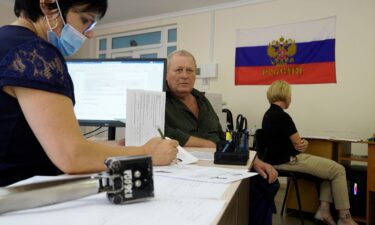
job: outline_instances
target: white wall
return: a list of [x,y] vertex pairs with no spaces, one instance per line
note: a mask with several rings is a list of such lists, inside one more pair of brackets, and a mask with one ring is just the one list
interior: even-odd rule
[[0,2],[0,26],[9,24],[15,20],[16,20],[16,16],[14,15],[13,8],[13,4],[6,3],[4,2]]
[[[196,56],[198,63],[218,62],[219,66],[219,74],[218,78],[210,80],[209,91],[222,93],[224,100],[235,114],[242,113],[247,116],[251,126],[255,125],[260,127],[263,114],[268,107],[268,103],[265,96],[267,86],[234,86],[234,77],[235,30],[239,28],[250,28],[297,22],[333,16],[337,16],[336,37],[336,58],[337,84],[301,85],[293,85],[293,102],[288,112],[292,115],[301,134],[309,135],[319,135],[352,138],[365,138],[371,136],[375,129],[375,106],[372,102],[375,96],[375,75],[372,69],[372,65],[375,60],[375,0],[317,0],[313,1],[305,0],[278,0],[266,3],[217,10],[213,12],[207,12],[134,24],[125,24],[110,28],[101,27],[95,31],[97,36],[177,23],[178,31],[178,49],[188,49]],[[196,84],[196,88],[203,89],[199,79]],[[96,40],[92,40],[91,47],[95,48]],[[90,57],[95,57],[95,51],[91,50]],[[210,35],[213,29],[214,38],[210,40]],[[209,49],[210,44],[214,45],[214,49]]]
[[[333,16],[337,16],[336,33],[336,58],[337,84],[305,85],[293,85],[293,102],[288,112],[292,115],[301,134],[318,135],[351,138],[365,138],[371,136],[375,131],[375,106],[373,102],[375,95],[375,75],[372,68],[375,58],[375,0],[276,0],[267,3],[243,6],[163,19],[156,19],[148,22],[115,24],[117,25],[112,27],[98,27],[95,32],[96,36],[118,33],[166,25],[176,24],[178,29],[178,48],[191,51],[196,57],[199,64],[217,62],[219,66],[219,73],[218,78],[210,80],[208,92],[219,92],[223,94],[223,98],[227,105],[235,114],[240,113],[247,115],[251,127],[255,124],[259,128],[263,115],[268,106],[265,94],[267,86],[234,86],[234,77],[235,30],[239,28],[251,28],[298,22]],[[96,38],[93,38],[79,53],[78,57],[95,57]],[[0,10],[0,24],[4,24],[4,18],[3,9]],[[196,84],[196,88],[203,89],[199,79]],[[212,33],[213,39],[209,38]],[[213,49],[208,48],[212,45]]]
[[[217,90],[226,90],[225,97],[231,108],[239,112],[245,110],[250,120],[260,125],[262,116],[268,105],[265,98],[266,86],[256,86],[234,87],[233,82],[233,67],[235,28],[259,27],[321,18],[333,15],[337,15],[336,45],[337,84],[311,85],[293,85],[293,103],[288,111],[293,117],[300,132],[309,134],[359,138],[367,137],[375,131],[374,105],[370,103],[375,96],[375,78],[370,66],[375,58],[374,47],[375,29],[371,29],[375,24],[375,1],[339,1],[319,1],[281,0],[266,4],[251,6],[233,10],[224,10],[216,13],[217,23],[215,46],[215,56],[220,66],[222,75],[212,87]],[[244,15],[240,17],[234,15]]]

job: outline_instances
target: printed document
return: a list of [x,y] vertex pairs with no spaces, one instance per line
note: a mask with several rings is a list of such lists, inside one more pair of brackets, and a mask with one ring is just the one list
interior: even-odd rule
[[[13,225],[25,224],[32,225],[62,225],[71,224],[94,225],[117,225],[121,224],[138,225],[152,224],[175,225],[203,225],[212,224],[215,219],[223,209],[225,205],[225,200],[218,199],[219,195],[222,195],[226,186],[218,185],[212,187],[219,189],[212,193],[208,193],[208,185],[198,183],[180,182],[175,183],[173,180],[159,179],[155,179],[156,190],[155,197],[148,200],[130,204],[116,205],[111,203],[107,200],[106,193],[102,193],[87,197],[48,206],[2,214],[0,217],[0,224]],[[49,178],[55,179],[55,177],[42,177],[31,180],[34,182],[41,180],[45,181]],[[191,189],[190,195],[183,196],[189,191],[181,188],[188,185]],[[200,188],[204,188],[204,193],[199,193]],[[193,197],[193,193],[198,194]]]
[[165,103],[166,101],[165,92],[155,91],[136,90],[128,89],[127,92],[126,125],[125,138],[127,146],[139,146],[145,144],[149,140],[154,137],[160,137],[160,136],[157,130],[159,128],[164,132],[165,114]]
[[190,198],[211,199],[215,199],[220,200],[230,185],[229,183],[211,183],[196,181],[177,179],[168,177],[160,176],[154,176],[155,197],[160,198]]
[[206,182],[213,183],[228,183],[239,180],[247,178],[258,174],[250,172],[246,169],[232,169],[217,167],[208,167],[192,165],[173,165],[171,166],[154,166],[154,176],[161,176],[170,177],[187,180]]

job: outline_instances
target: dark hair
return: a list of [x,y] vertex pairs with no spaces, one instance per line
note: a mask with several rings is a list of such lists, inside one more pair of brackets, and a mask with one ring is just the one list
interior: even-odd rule
[[[106,14],[108,4],[108,0],[57,0],[59,4],[61,12],[66,22],[66,15],[69,10],[74,7],[82,7],[79,11],[86,12],[93,12],[98,13],[98,18],[101,19]],[[15,0],[14,11],[15,15],[18,17],[22,16],[30,19],[35,22],[44,15],[40,7],[40,0]],[[46,3],[50,9],[57,9],[56,1],[52,3]]]

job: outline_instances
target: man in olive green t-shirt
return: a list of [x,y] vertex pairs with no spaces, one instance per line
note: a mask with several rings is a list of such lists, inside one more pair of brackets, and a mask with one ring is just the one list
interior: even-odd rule
[[200,92],[192,87],[194,86],[196,75],[196,62],[194,58],[188,51],[181,50],[171,54],[168,58],[167,79],[166,107],[165,124],[165,135],[171,138],[178,140],[181,146],[192,147],[216,147],[216,144],[224,134],[218,117],[208,99]]

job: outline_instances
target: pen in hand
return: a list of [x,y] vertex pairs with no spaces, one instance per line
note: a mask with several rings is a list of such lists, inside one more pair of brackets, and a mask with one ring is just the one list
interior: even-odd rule
[[[171,140],[170,138],[166,137],[165,136],[161,130],[162,129],[158,128],[157,129],[162,139]],[[174,161],[174,163],[178,164],[176,163],[180,162],[183,162],[183,160],[179,158],[176,158]],[[179,151],[179,148],[181,148],[179,145],[177,148]]]
[[162,139],[165,139],[165,137],[163,133],[160,128],[157,128],[158,131]]
[[158,128],[157,129],[162,139],[171,140],[169,137],[165,137],[165,136],[161,130],[162,129]]

